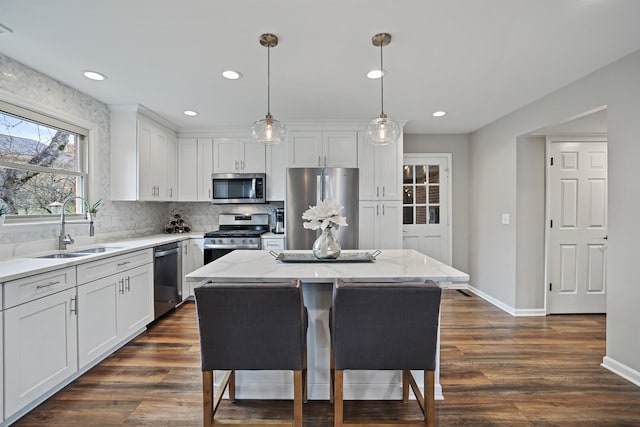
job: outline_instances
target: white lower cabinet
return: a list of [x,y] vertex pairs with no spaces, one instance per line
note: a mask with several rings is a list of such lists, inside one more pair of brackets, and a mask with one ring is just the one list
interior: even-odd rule
[[190,239],[183,241],[182,266],[182,301],[186,300],[189,296],[194,296],[193,289],[193,283],[186,281],[184,276],[189,273],[196,270],[204,265],[204,239],[200,238],[195,239]]
[[78,286],[78,342],[79,364],[81,368],[104,355],[116,346],[142,330],[149,323],[153,320],[153,264],[149,263],[112,275],[101,278]]
[[402,201],[396,201],[382,202],[380,201],[361,201],[359,209],[359,249],[402,249]]
[[5,419],[10,417],[39,397],[78,371],[77,348],[77,309],[76,288],[74,287],[4,310],[4,385]]

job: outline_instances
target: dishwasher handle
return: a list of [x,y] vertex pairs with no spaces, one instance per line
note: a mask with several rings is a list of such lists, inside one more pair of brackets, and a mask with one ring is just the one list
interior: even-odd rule
[[162,257],[176,253],[180,253],[180,248],[177,248],[173,249],[161,251],[158,251],[154,252],[154,258]]

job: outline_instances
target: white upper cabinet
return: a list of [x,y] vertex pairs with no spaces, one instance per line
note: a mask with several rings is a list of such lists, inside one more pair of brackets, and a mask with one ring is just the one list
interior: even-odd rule
[[180,201],[210,201],[212,196],[211,191],[211,176],[213,168],[213,138],[180,138],[178,144],[178,192]]
[[253,139],[249,138],[224,137],[225,138],[214,138],[213,142],[214,150],[213,156],[214,160],[213,173],[265,173],[265,160],[266,154],[264,146],[255,142]]
[[[168,127],[140,113],[138,107],[127,107],[111,106],[111,195],[113,200],[169,201],[178,199],[177,176],[177,140],[176,133]],[[154,114],[147,111],[150,115]]]
[[287,137],[288,143],[289,160],[288,163],[290,167],[358,167],[357,131],[294,131],[289,133]]
[[402,135],[397,143],[381,146],[374,146],[365,140],[363,133],[359,133],[358,144],[358,163],[360,171],[359,180],[360,185],[359,192],[359,196],[360,200],[402,200],[402,172],[403,150],[403,142]]

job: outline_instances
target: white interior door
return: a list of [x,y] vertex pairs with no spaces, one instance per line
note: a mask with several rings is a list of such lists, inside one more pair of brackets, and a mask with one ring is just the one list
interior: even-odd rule
[[549,313],[606,313],[606,250],[607,228],[607,146],[606,141],[591,142],[573,141],[558,142],[551,140],[549,144],[549,208],[548,292],[547,299]]
[[405,154],[403,169],[403,249],[414,249],[424,254],[448,264],[451,264],[450,225],[450,188],[449,183],[451,154]]

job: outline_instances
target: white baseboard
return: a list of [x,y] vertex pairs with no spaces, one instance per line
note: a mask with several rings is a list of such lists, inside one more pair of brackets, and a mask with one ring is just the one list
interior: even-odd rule
[[610,357],[605,356],[601,365],[606,369],[607,369],[621,377],[640,387],[640,372],[628,366],[621,363]]
[[466,288],[483,299],[504,311],[509,314],[515,317],[546,316],[546,309],[517,309],[506,304],[498,300],[478,289],[472,286],[468,285]]

